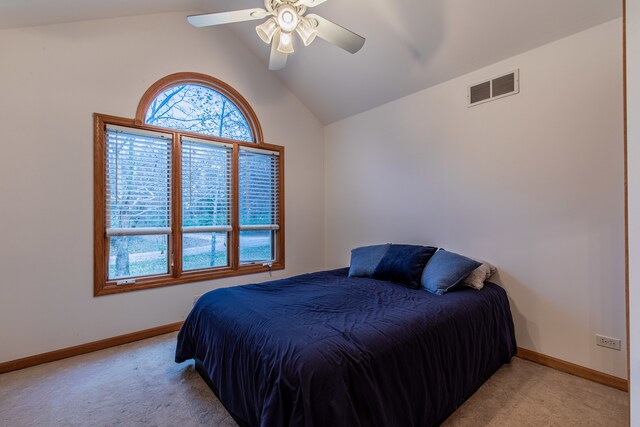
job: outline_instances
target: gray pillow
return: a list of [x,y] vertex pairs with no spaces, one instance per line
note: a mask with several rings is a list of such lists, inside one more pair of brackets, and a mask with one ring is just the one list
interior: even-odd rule
[[492,265],[486,262],[478,261],[483,263],[474,270],[461,282],[461,284],[479,290],[483,288],[484,282],[490,278],[496,272],[496,268]]
[[351,251],[351,259],[350,268],[348,276],[351,277],[371,277],[373,274],[380,261],[386,253],[391,245],[389,244],[384,244],[380,245],[375,245],[356,248]]

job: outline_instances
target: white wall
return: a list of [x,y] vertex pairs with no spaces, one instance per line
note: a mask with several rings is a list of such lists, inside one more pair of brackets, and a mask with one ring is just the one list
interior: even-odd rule
[[[262,274],[93,298],[92,185],[92,112],[132,117],[142,94],[157,79],[177,71],[204,72],[228,82],[250,101],[262,124],[266,141],[286,146],[287,270],[274,273],[273,278],[347,264],[352,246],[387,241],[435,244],[495,262],[500,270],[499,280],[510,294],[520,346],[625,378],[625,350],[618,352],[594,346],[594,333],[624,338],[624,232],[623,227],[620,23],[619,19],[327,127],[323,152],[323,128],[317,119],[226,29],[194,29],[185,23],[184,14],[166,14],[0,31],[0,123],[3,138],[0,165],[0,362],[183,320],[195,296],[213,288],[270,279]],[[516,96],[472,108],[465,107],[466,85],[520,67],[523,92]],[[630,159],[640,165],[637,122],[630,121]],[[630,47],[629,68],[640,69],[640,61]],[[631,213],[640,213],[640,201],[631,196]],[[639,171],[630,167],[630,182],[640,182]],[[640,114],[640,106],[630,98],[630,113]],[[629,42],[640,46],[637,30]],[[640,90],[629,81],[637,101]],[[632,266],[632,279],[640,276]]]
[[[618,19],[331,125],[325,127],[325,253],[327,268],[348,265],[351,247],[382,242],[426,243],[494,262],[499,268],[499,280],[510,296],[519,346],[626,379],[626,349],[617,351],[595,346],[595,333],[625,339],[622,69],[621,23]],[[521,94],[470,108],[466,106],[466,86],[520,68]]]
[[0,157],[0,333],[0,362],[183,320],[195,296],[213,288],[270,279],[268,274],[255,275],[93,298],[93,262],[92,113],[97,112],[132,118],[142,94],[157,79],[178,71],[202,72],[218,78],[235,87],[253,106],[262,124],[266,141],[286,146],[286,270],[272,274],[275,278],[323,268],[323,126],[226,28],[196,29],[187,24],[184,13],[177,13],[0,31],[0,127],[2,131],[2,153]]
[[627,8],[626,18],[627,30],[627,133],[628,199],[629,274],[629,323],[630,345],[630,382],[631,426],[640,425],[640,274],[640,220],[640,0],[626,0]]

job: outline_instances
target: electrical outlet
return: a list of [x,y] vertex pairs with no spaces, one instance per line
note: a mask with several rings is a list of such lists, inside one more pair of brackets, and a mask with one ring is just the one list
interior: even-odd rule
[[621,350],[621,340],[616,338],[612,338],[600,335],[596,335],[596,344],[599,346],[610,348],[617,350]]
[[196,295],[194,296],[193,305],[195,305],[198,300],[202,295]]

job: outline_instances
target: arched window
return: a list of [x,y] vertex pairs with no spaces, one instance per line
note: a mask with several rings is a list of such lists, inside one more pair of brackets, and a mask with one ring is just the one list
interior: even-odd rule
[[210,76],[196,73],[176,73],[161,79],[149,88],[142,98],[136,114],[136,124],[143,124],[239,141],[262,143],[262,130],[254,111],[246,100],[235,89],[223,82]]
[[253,137],[247,121],[236,105],[226,97],[213,89],[204,86],[193,84],[183,84],[166,89],[156,97],[148,108],[144,123],[156,126],[242,141],[252,141]]
[[153,84],[142,97],[134,120],[95,114],[94,182],[95,264],[94,294],[100,295],[284,268],[283,185],[283,147],[264,143],[261,128],[254,111],[243,97],[228,85],[210,76],[192,73],[178,73],[166,77]]

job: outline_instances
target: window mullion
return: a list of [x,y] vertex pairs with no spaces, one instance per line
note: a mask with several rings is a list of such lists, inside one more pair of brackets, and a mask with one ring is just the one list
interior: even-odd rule
[[182,275],[182,211],[181,206],[182,202],[181,191],[181,135],[174,131],[172,144],[173,148],[172,165],[172,219],[173,217],[172,226],[172,242],[171,255],[172,273],[173,277],[178,278]]

